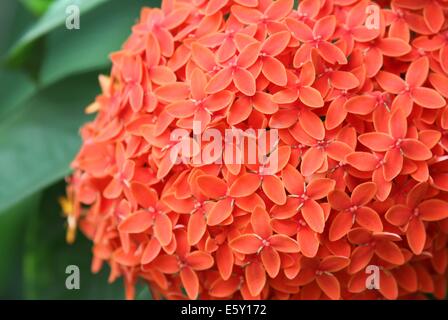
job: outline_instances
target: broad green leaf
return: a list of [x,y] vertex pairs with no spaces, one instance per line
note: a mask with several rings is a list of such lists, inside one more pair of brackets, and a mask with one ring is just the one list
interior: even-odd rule
[[26,225],[29,218],[37,212],[41,194],[37,193],[19,203],[0,215],[0,250],[3,261],[0,265],[0,299],[17,299],[22,298],[23,276],[22,278],[23,253]]
[[50,5],[52,4],[53,0],[21,0],[21,2],[28,10],[32,12],[36,15],[41,15],[46,12]]
[[140,11],[143,6],[159,6],[161,1],[135,0],[127,0],[125,6],[122,1],[112,0],[97,9],[83,15],[80,24],[80,29],[69,30],[62,28],[56,30],[50,34],[47,40],[47,51],[43,63],[41,71],[41,82],[44,84],[51,83],[68,75],[109,66],[110,62],[108,57],[110,53],[119,49],[131,32],[131,28],[139,16]]
[[9,44],[11,35],[10,34],[14,20],[16,10],[18,9],[18,2],[11,0],[7,0],[0,2],[0,54],[2,54]]
[[138,300],[152,300],[152,295],[147,284],[145,283],[138,283],[136,291],[136,295],[135,299]]
[[0,68],[0,88],[2,88],[2,93],[0,96],[0,120],[6,117],[8,112],[12,112],[17,105],[21,103],[26,99],[33,93],[35,89],[35,85],[28,76],[18,71],[14,71],[6,70]]
[[19,105],[16,112],[12,113],[0,122],[0,193],[0,212],[8,207],[59,179],[70,171],[69,165],[80,145],[80,139],[78,133],[79,128],[87,119],[84,113],[84,107],[90,103],[98,92],[97,74],[87,74],[81,76],[73,77],[45,89]]
[[68,16],[66,12],[66,8],[71,5],[76,5],[79,7],[81,16],[85,13],[110,0],[56,0],[39,20],[31,27],[28,30],[18,41],[14,46],[9,55],[14,55],[22,47],[30,43],[45,34],[58,27],[65,28],[65,22]]
[[[10,47],[38,18],[28,10],[17,0],[5,0],[0,2],[0,16],[2,15],[2,10],[6,8],[6,13],[8,16],[4,18],[0,17],[0,47],[0,53],[2,57],[2,64],[12,69],[20,70],[32,77],[33,80],[37,80],[38,71],[39,71],[42,58],[43,47],[44,43],[42,38],[19,47],[15,50],[14,55],[7,55],[7,51]],[[1,35],[2,31],[5,31],[6,35]]]
[[[64,194],[65,184],[62,180],[45,191],[39,208],[39,212],[30,219],[26,236],[24,266],[24,290],[26,299],[124,299],[124,291],[121,278],[111,285],[107,280],[109,272],[108,266],[104,265],[100,274],[92,274],[90,269],[92,256],[92,243],[79,233],[74,244],[70,245],[65,242],[65,223],[57,199]],[[68,266],[77,266],[79,270],[79,280],[80,288],[69,290],[66,286],[66,279],[71,273],[66,273]]]
[[36,19],[32,14],[28,11],[16,0],[1,0],[0,3],[0,57],[4,58],[3,57],[7,52],[10,47],[24,32]]
[[24,72],[30,76],[33,80],[33,81],[37,82],[42,59],[43,58],[44,40],[43,38],[40,38],[35,41],[28,44],[22,47],[17,51],[15,55],[8,57],[5,64],[8,68]]

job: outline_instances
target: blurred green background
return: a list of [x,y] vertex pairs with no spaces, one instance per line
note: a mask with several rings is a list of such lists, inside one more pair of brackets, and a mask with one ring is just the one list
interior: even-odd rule
[[[69,166],[81,143],[78,131],[80,126],[90,118],[84,114],[84,108],[99,94],[98,73],[107,74],[110,67],[109,53],[118,50],[127,37],[143,6],[159,6],[160,0],[0,0],[0,7],[0,299],[124,299],[123,285],[120,280],[111,285],[106,282],[109,271],[106,265],[98,276],[90,273],[91,245],[79,232],[75,244],[69,246],[65,241],[65,221],[58,203],[58,198],[64,194],[64,177],[71,172]],[[78,265],[80,270],[80,290],[69,290],[65,288],[66,270],[67,265]],[[68,30],[65,25],[67,16],[66,7],[73,4],[80,7],[80,29]],[[147,289],[140,285],[137,292],[139,298],[150,298]]]

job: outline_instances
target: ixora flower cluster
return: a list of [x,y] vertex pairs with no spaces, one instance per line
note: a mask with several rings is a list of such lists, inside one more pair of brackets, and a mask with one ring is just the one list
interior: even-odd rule
[[[102,92],[88,108],[87,112],[97,112],[96,118],[81,129],[83,145],[72,165],[75,173],[69,178],[68,194],[72,209],[67,210],[70,240],[77,226],[93,243],[93,272],[99,271],[104,263],[110,266],[110,282],[123,276],[127,298],[134,298],[137,281],[148,283],[154,298],[183,299],[372,299],[423,298],[429,294],[443,299],[447,288],[448,192],[448,42],[447,0],[427,0],[362,1],[354,0],[303,0],[295,8],[293,0],[165,0],[160,9],[145,8],[121,50],[110,55],[113,65],[110,77],[100,76]],[[265,163],[208,162],[200,164],[174,163],[171,158],[173,151],[183,157],[195,156],[181,154],[170,137],[172,131],[179,128],[186,130],[185,139],[192,139],[194,122],[199,122],[201,133],[212,127],[220,131],[253,129],[278,130],[279,138],[275,145],[278,156],[275,169],[264,172]],[[372,267],[377,267],[378,286],[373,289],[367,285]]]

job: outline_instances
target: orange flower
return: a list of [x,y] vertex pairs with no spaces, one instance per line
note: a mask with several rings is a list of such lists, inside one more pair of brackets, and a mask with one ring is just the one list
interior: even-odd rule
[[[250,289],[256,287],[261,289],[265,283],[261,284],[259,276],[252,275],[257,274],[262,272],[263,267],[271,278],[275,278],[278,274],[280,270],[281,260],[279,253],[292,253],[299,252],[299,245],[294,240],[287,236],[282,234],[273,234],[272,228],[270,224],[270,218],[268,214],[264,209],[258,207],[251,213],[251,225],[254,233],[243,234],[233,239],[230,243],[230,247],[235,251],[246,255],[251,254],[259,254],[263,266],[256,263],[251,263],[246,272],[246,277],[249,277],[248,282],[249,289],[254,296],[259,295],[259,290]],[[263,275],[261,279],[265,277]]]
[[347,267],[350,261],[347,257],[329,255],[319,261],[315,259],[310,259],[303,261],[302,270],[298,276],[297,282],[306,285],[314,281],[315,281],[320,289],[331,299],[336,300],[340,299],[341,291],[339,280],[333,273],[341,270]]
[[425,181],[414,186],[406,198],[406,204],[396,204],[387,211],[386,218],[391,224],[398,226],[405,226],[408,243],[412,251],[416,254],[421,254],[424,248],[426,241],[426,233],[424,223],[424,221],[437,221],[442,220],[448,217],[448,202],[437,199],[422,200],[426,197],[428,185]]
[[[370,0],[331,1],[303,0],[296,9],[292,0],[163,1],[161,9],[144,8],[128,39],[120,50],[111,55],[112,65],[110,77],[100,76],[101,93],[85,111],[98,115],[81,129],[83,144],[72,165],[74,172],[68,180],[67,199],[62,202],[68,221],[68,241],[73,241],[76,226],[93,242],[92,271],[98,272],[104,264],[110,265],[110,283],[123,276],[126,298],[134,298],[137,281],[146,283],[155,299],[421,299],[429,292],[438,298],[446,297],[448,226],[448,93],[448,27],[444,19],[445,2],[440,0],[403,0],[381,1],[381,6]],[[375,18],[379,28],[368,29],[365,10],[372,4],[379,9]],[[376,267],[379,289],[367,289],[368,267]],[[261,146],[268,141],[262,151],[248,148]]]
[[341,49],[328,41],[332,36],[336,27],[336,20],[334,16],[328,16],[320,19],[315,23],[313,29],[312,29],[305,24],[299,21],[290,18],[286,20],[288,27],[291,31],[292,36],[304,43],[295,53],[293,62],[295,67],[301,67],[306,61],[310,60],[312,50],[315,49],[323,59],[333,64],[336,63],[343,64],[347,63],[347,59]]
[[225,89],[233,82],[237,89],[248,96],[254,96],[256,89],[255,77],[246,69],[253,65],[256,61],[258,54],[259,47],[257,43],[252,43],[254,44],[247,45],[237,57],[233,58],[219,71],[210,79],[206,86],[205,91],[210,94],[219,92]]
[[400,109],[405,113],[406,117],[411,113],[413,102],[426,108],[434,109],[443,107],[446,103],[442,96],[439,93],[432,89],[421,86],[425,82],[428,75],[429,65],[428,59],[426,57],[422,57],[412,63],[407,71],[405,81],[396,75],[385,71],[380,71],[376,77],[376,79],[381,87],[386,91],[397,95],[394,100],[392,106],[392,110]]
[[361,226],[369,230],[379,232],[383,229],[382,223],[380,218],[376,211],[366,206],[374,197],[376,193],[376,185],[372,182],[367,182],[357,186],[352,192],[350,199],[346,193],[339,190],[335,190],[328,195],[330,205],[339,212],[335,217],[330,227],[329,234],[329,239],[332,241],[338,240],[348,233],[355,221]]
[[[179,119],[189,118],[193,121],[197,121],[201,123],[201,127],[205,129],[210,122],[215,111],[218,111],[228,106],[233,101],[233,94],[229,91],[223,90],[211,95],[207,95],[204,89],[207,83],[207,78],[199,68],[192,70],[190,81],[190,96],[188,100],[177,100],[180,96],[176,94],[176,101],[172,102],[166,106],[166,111],[175,118],[181,118]],[[174,88],[169,84],[158,88],[156,93],[167,92],[164,97],[157,96],[163,99],[167,99],[172,100],[168,96],[178,90],[182,90],[180,87]]]
[[426,24],[429,29],[434,33],[439,32],[445,20],[443,12],[444,8],[446,5],[444,1],[434,1],[430,0],[422,1],[398,0],[396,2],[397,6],[404,8],[415,10],[423,9],[423,17]]
[[349,231],[348,238],[351,243],[358,245],[352,253],[349,269],[349,273],[356,273],[364,269],[370,262],[374,254],[385,261],[399,266],[405,262],[404,256],[399,246],[395,242],[400,241],[401,237],[397,234],[385,232],[373,232],[360,228],[356,228]]
[[431,152],[426,145],[416,139],[406,137],[408,130],[407,125],[407,121],[401,108],[391,115],[389,122],[389,130],[388,134],[379,132],[370,132],[359,136],[359,141],[372,150],[378,152],[386,152],[384,159],[385,163],[383,167],[384,178],[388,181],[390,181],[396,177],[403,170],[403,159],[405,157],[411,160],[420,161],[430,160],[431,156]]

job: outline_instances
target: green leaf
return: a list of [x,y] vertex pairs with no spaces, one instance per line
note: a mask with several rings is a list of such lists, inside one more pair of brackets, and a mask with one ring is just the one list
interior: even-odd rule
[[32,42],[47,33],[64,24],[67,18],[66,9],[70,4],[78,5],[80,10],[81,15],[110,0],[56,0],[45,13],[18,41],[10,52],[10,55],[15,55],[20,49],[22,47]]
[[34,16],[28,11],[16,0],[0,0],[0,56],[3,57],[7,52],[10,47],[25,30],[36,20]]
[[148,284],[144,283],[138,283],[137,286],[136,291],[136,295],[135,299],[138,300],[152,300],[152,295],[149,289]]
[[0,264],[0,299],[17,299],[22,298],[22,291],[23,283],[22,272],[23,258],[22,254],[24,245],[24,236],[26,229],[26,224],[30,216],[37,211],[39,204],[41,194],[38,193],[22,201],[18,204],[0,215],[0,251],[3,257],[7,257],[6,261]]
[[[26,29],[36,21],[36,17],[16,0],[5,0],[0,3],[0,54],[2,58],[1,64],[11,69],[21,70],[36,79],[39,71],[42,58],[43,44],[42,38],[37,41],[31,42],[22,46],[15,51],[14,55],[6,56],[7,51],[9,48]],[[5,14],[5,17],[1,16]]]
[[17,111],[6,118],[0,123],[0,191],[0,212],[6,208],[66,175],[70,170],[69,165],[80,145],[80,139],[78,133],[79,128],[87,119],[84,113],[84,107],[90,103],[98,92],[97,74],[88,74],[71,78],[49,87],[30,98],[17,107]]
[[[44,193],[38,213],[30,219],[28,227],[25,247],[24,270],[25,299],[124,299],[124,291],[121,278],[111,285],[107,281],[109,270],[105,265],[99,274],[92,274],[90,269],[92,256],[91,251],[92,243],[79,233],[74,244],[68,245],[65,241],[65,220],[62,216],[57,199],[64,194],[65,184],[62,180],[48,189]],[[66,274],[66,267],[72,265],[77,266],[79,270],[80,288],[69,290],[66,286],[66,280],[70,273]]]
[[49,35],[47,43],[47,52],[42,65],[41,74],[41,83],[46,84],[51,83],[68,75],[72,74],[106,67],[110,65],[108,57],[111,52],[119,50],[126,39],[131,33],[131,28],[139,16],[140,11],[143,6],[159,6],[161,1],[135,0],[127,0],[125,7],[122,1],[114,0],[82,16],[80,24],[80,29],[69,30],[64,28],[59,29]]
[[53,0],[21,0],[21,1],[26,8],[30,11],[36,15],[41,15],[46,12],[50,5],[52,4]]
[[35,81],[37,81],[43,55],[44,47],[44,38],[39,38],[39,39],[24,46],[19,49],[16,54],[10,57],[6,61],[6,66],[12,69],[20,70],[27,73]]
[[29,77],[22,73],[17,71],[12,71],[8,70],[0,69],[0,88],[2,88],[2,93],[0,96],[0,119],[6,117],[8,112],[11,112],[18,104],[22,103],[25,99],[29,98],[31,94],[35,91],[35,86]]

